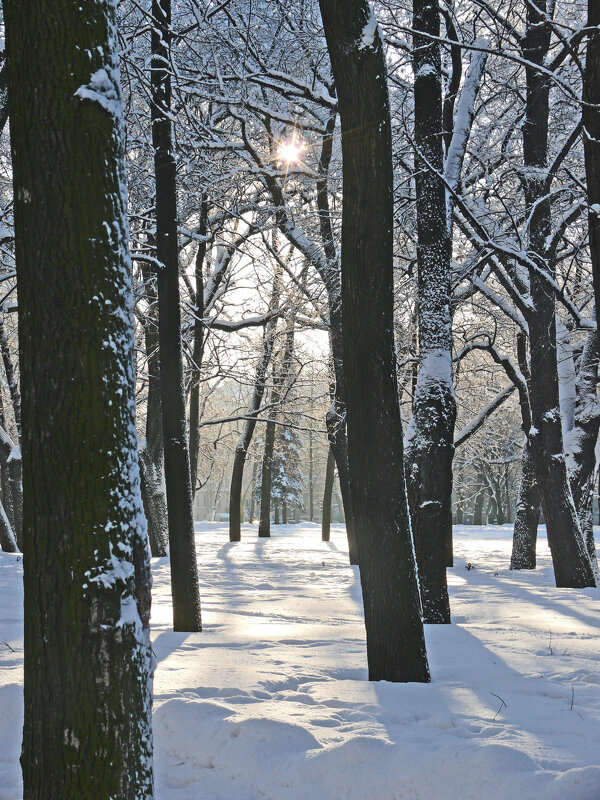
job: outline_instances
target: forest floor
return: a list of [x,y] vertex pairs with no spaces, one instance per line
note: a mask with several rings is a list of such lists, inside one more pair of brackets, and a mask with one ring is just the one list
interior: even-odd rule
[[[344,528],[334,525],[331,543],[321,543],[317,524],[274,526],[271,540],[258,540],[255,526],[244,525],[242,543],[230,544],[224,523],[199,523],[197,529],[204,626],[202,634],[171,633],[168,560],[154,560],[152,634],[157,660],[154,713],[156,800],[541,800],[600,800],[600,590],[555,589],[544,529],[540,533],[537,571],[518,573],[508,570],[512,527],[455,527],[455,567],[449,570],[453,624],[425,628],[433,683],[429,685],[368,683],[358,571],[348,565]],[[21,798],[19,759],[22,694],[22,565],[14,555],[0,554],[0,800]]]

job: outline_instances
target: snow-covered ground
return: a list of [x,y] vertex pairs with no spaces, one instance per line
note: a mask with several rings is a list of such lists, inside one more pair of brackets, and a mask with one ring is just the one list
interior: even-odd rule
[[[156,794],[158,800],[486,800],[600,800],[600,590],[555,589],[544,532],[538,547],[539,567],[534,574],[508,571],[511,527],[455,528],[456,566],[449,571],[454,625],[427,627],[426,636],[433,679],[430,685],[368,683],[358,573],[348,565],[344,529],[336,525],[330,543],[321,543],[318,525],[276,526],[271,540],[257,540],[256,527],[244,526],[242,543],[230,544],[224,524],[204,522],[196,527],[205,629],[201,634],[176,634],[170,631],[169,567],[166,559],[154,561],[153,639],[157,660],[154,713]],[[22,689],[22,600],[21,565],[14,555],[0,554],[0,643],[0,694],[0,800],[15,800],[21,796],[19,764]]]

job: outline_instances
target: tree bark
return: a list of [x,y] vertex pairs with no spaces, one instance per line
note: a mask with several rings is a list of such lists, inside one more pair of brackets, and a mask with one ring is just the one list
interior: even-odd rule
[[158,271],[160,374],[164,455],[168,517],[174,630],[195,632],[202,629],[193,515],[193,506],[186,424],[182,353],[177,230],[176,167],[173,148],[171,121],[170,45],[171,39],[171,0],[152,0],[153,25],[152,30],[151,94],[152,132],[156,186],[156,236],[157,258],[161,265]]
[[[417,224],[419,355],[419,370],[413,405],[413,415],[407,434],[407,482],[425,623],[450,623],[450,610],[445,567],[452,564],[452,466],[456,412],[452,379],[452,358],[450,262],[450,241],[446,215],[446,196],[443,178],[443,140],[441,63],[439,43],[415,33],[413,38],[414,102],[415,174]],[[440,28],[438,0],[413,0],[413,29],[431,36],[439,36]]]
[[149,539],[152,557],[165,557],[168,552],[168,515],[164,481],[164,452],[162,426],[162,413],[160,375],[158,300],[155,277],[148,268],[142,267],[148,308],[145,319],[144,332],[146,359],[146,368],[148,376],[148,393],[146,411],[145,445],[140,448],[140,466],[142,495],[148,526]]
[[329,447],[326,468],[323,500],[322,523],[322,541],[330,541],[331,513],[332,498],[335,468],[335,459],[331,447]]
[[150,579],[146,529],[140,493],[135,422],[133,310],[125,186],[124,135],[117,45],[116,2],[96,0],[42,0],[32,15],[30,7],[16,0],[4,0],[9,78],[8,88],[13,168],[16,257],[19,289],[19,340],[23,425],[24,558],[24,724],[21,760],[25,800],[105,800],[109,797],[146,800],[153,797],[151,711],[152,652],[149,639]]
[[430,679],[425,646],[419,594],[403,470],[402,429],[398,398],[393,319],[393,188],[390,116],[383,45],[367,0],[319,0],[338,95],[342,134],[344,195],[342,233],[343,356],[348,407],[348,457],[364,607],[370,680],[426,681]]
[[525,121],[522,128],[524,171],[523,180],[526,210],[530,223],[529,254],[536,266],[530,270],[530,290],[534,312],[528,314],[531,354],[530,400],[532,417],[531,443],[537,479],[540,489],[557,587],[579,587],[596,585],[594,571],[584,544],[568,478],[564,454],[559,401],[554,290],[543,275],[555,278],[554,262],[546,251],[551,232],[551,210],[547,172],[549,102],[550,79],[533,64],[543,64],[550,46],[551,26],[545,17],[547,9],[546,0],[539,0],[537,5],[527,4],[527,25],[523,45],[523,55],[533,65],[526,68],[527,93]]
[[537,482],[529,438],[526,438],[522,459],[522,474],[516,510],[510,568],[514,570],[536,568],[536,554],[537,532],[540,515],[540,494]]

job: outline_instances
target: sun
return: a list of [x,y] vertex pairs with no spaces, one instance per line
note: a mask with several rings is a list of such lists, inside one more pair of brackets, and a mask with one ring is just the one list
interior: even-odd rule
[[304,147],[301,143],[294,139],[290,141],[283,141],[279,143],[276,155],[278,160],[288,165],[296,164],[300,163],[302,154]]

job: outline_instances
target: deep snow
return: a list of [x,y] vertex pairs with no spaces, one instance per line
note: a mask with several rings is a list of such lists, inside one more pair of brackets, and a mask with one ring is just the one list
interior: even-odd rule
[[[321,543],[318,525],[274,526],[271,540],[258,540],[255,526],[244,525],[241,543],[230,544],[223,523],[201,523],[196,527],[205,631],[200,634],[175,634],[169,630],[171,616],[167,559],[154,560],[153,640],[157,659],[154,714],[156,797],[160,800],[441,800],[600,800],[600,719],[599,590],[555,589],[544,532],[538,546],[539,569],[534,573],[508,571],[511,527],[456,527],[456,566],[449,571],[453,625],[427,626],[426,635],[433,680],[431,685],[368,684],[358,572],[348,565],[344,529],[334,525],[331,544]],[[0,800],[21,798],[19,763],[22,689],[22,595],[21,564],[14,555],[0,555]]]

